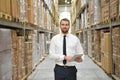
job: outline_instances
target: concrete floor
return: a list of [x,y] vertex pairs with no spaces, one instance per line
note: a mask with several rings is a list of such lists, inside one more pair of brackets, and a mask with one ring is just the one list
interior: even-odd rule
[[[76,65],[76,66],[78,70],[77,77],[78,77],[77,80],[112,80],[110,77],[105,74],[103,70],[99,67],[87,56],[85,56],[85,58],[83,62]],[[54,80],[54,75],[53,70],[54,66],[54,62],[47,57],[43,62],[39,64],[39,65],[36,69],[28,78],[28,80]]]

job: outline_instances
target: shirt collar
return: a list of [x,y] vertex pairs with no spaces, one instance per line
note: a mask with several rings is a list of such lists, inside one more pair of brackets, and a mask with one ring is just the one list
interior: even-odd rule
[[[63,37],[65,34],[61,33],[60,35]],[[67,33],[66,36],[67,37],[71,34],[69,33]]]

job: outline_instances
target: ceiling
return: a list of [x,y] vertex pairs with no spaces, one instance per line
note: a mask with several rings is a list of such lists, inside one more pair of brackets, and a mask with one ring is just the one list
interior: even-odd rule
[[58,0],[58,5],[70,5],[71,4],[71,0]]

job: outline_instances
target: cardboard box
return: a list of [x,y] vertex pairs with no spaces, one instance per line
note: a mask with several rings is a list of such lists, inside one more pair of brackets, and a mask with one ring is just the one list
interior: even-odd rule
[[34,24],[34,10],[33,6],[28,6],[28,23],[33,24]]
[[105,53],[111,54],[110,53],[110,33],[104,33],[104,49]]
[[11,52],[10,48],[9,50],[5,50],[1,52],[0,53],[1,57],[0,55],[0,61],[1,59],[0,64],[0,79],[3,80],[8,80],[12,78],[12,74],[11,76],[12,72],[12,66],[11,55],[10,51]]
[[105,70],[109,75],[111,72],[111,61],[110,54],[105,54],[105,60],[104,58],[105,64]]
[[3,50],[11,49],[11,31],[8,29],[0,29],[0,51],[5,51]]
[[21,22],[25,22],[26,23],[27,22],[28,24],[28,7],[27,0],[20,0],[20,5],[19,3],[20,7],[20,19],[19,17],[20,21]]
[[5,6],[6,2],[6,0],[0,0],[0,12],[1,12],[5,13],[6,11],[6,6],[5,8],[6,4]]
[[11,15],[11,0],[5,0],[5,5],[6,3],[5,7],[6,5],[6,14]]
[[27,0],[28,7],[29,6],[33,6],[34,4],[34,0]]
[[19,0],[11,0],[11,13],[13,18],[19,19],[20,15],[20,4]]

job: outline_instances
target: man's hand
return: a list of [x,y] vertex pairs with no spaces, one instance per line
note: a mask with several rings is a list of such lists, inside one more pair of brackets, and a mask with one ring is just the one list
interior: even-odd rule
[[65,60],[69,61],[73,58],[70,56],[65,56],[64,58]]
[[77,62],[82,62],[83,61],[81,57],[78,57],[74,60]]

